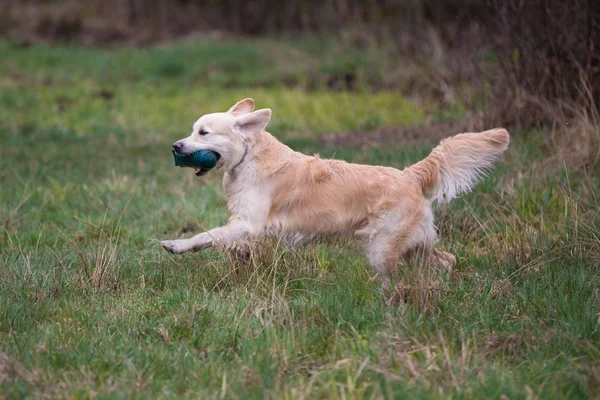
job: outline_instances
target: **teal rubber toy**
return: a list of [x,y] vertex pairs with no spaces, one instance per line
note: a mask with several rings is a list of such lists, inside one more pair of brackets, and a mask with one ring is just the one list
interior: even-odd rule
[[173,150],[174,157],[176,166],[185,167],[190,167],[199,168],[205,170],[209,170],[215,167],[218,160],[217,154],[211,151],[205,150],[200,150],[188,155],[183,155],[178,153]]

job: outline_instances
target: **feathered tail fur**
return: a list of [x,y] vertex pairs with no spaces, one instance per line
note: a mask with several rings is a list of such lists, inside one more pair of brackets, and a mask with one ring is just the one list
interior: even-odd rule
[[478,133],[462,133],[444,140],[434,149],[428,157],[408,168],[409,172],[420,182],[424,192],[431,195],[432,200],[440,202],[449,201],[461,194],[471,190],[486,172],[500,157],[508,147],[510,139],[508,132],[504,129],[494,129]]

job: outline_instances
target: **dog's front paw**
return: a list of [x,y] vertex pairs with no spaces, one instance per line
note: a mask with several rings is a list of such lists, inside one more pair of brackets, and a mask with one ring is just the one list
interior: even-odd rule
[[160,241],[160,243],[164,249],[171,253],[176,254],[180,254],[186,252],[190,250],[189,246],[187,244],[187,240],[183,239],[181,240],[170,240]]

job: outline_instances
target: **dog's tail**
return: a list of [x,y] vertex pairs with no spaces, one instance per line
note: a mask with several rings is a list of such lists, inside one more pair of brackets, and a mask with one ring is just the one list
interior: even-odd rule
[[491,166],[499,159],[501,155],[508,147],[510,137],[506,129],[495,129],[477,133],[462,133],[444,140],[434,149],[428,157],[408,168],[407,172],[417,179],[420,183],[424,192],[431,195],[432,200],[440,202],[449,201],[462,193],[470,191]]

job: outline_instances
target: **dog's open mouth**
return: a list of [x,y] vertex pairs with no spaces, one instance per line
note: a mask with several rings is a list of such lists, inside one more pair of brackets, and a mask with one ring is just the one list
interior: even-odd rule
[[204,176],[207,172],[208,174],[209,170],[200,168],[195,168],[195,175],[199,177]]

